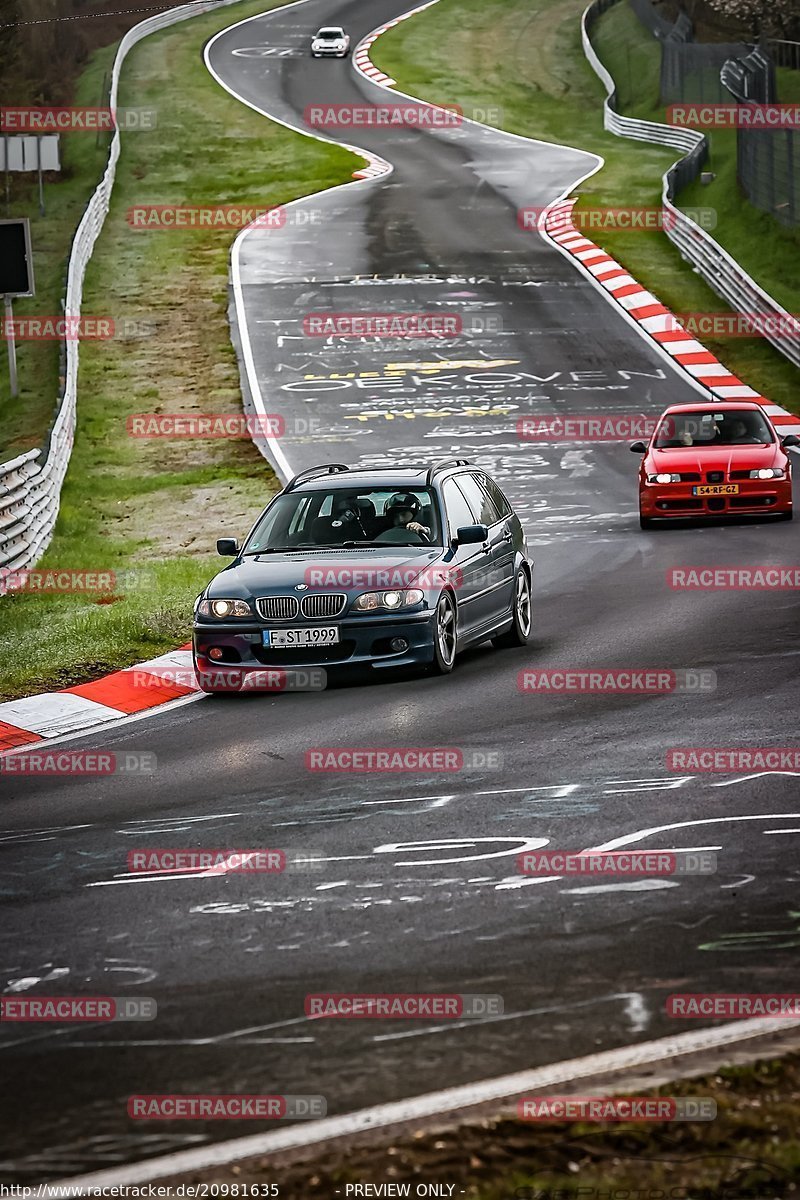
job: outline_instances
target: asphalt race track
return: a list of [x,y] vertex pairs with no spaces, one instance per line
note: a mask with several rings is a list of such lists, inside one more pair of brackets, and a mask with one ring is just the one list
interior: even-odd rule
[[[358,679],[320,693],[208,698],[69,742],[71,746],[155,752],[153,778],[23,779],[2,802],[3,990],[156,997],[156,1022],[0,1028],[8,1181],[52,1179],[253,1131],[252,1124],[131,1122],[125,1108],[131,1093],[322,1093],[332,1114],[696,1027],[664,1014],[670,992],[792,991],[800,932],[798,907],[800,795],[793,775],[680,774],[666,768],[672,747],[790,746],[796,737],[798,614],[793,592],[675,592],[666,579],[671,566],[797,563],[797,525],[758,523],[639,532],[636,510],[636,460],[624,444],[535,444],[519,440],[516,421],[524,415],[650,413],[698,394],[559,253],[516,221],[519,206],[545,206],[594,168],[594,156],[467,125],[457,130],[365,129],[340,135],[392,163],[392,173],[289,206],[284,228],[250,233],[239,246],[245,330],[233,305],[234,340],[248,339],[262,402],[288,424],[279,448],[293,471],[324,460],[368,464],[463,455],[493,472],[521,514],[533,554],[536,642],[526,653],[481,647],[462,657],[450,678]],[[215,74],[240,98],[300,128],[308,104],[385,102],[387,93],[356,75],[350,61],[311,61],[308,36],[321,23],[342,23],[356,41],[405,6],[311,1],[233,27],[213,41],[208,58]],[[637,848],[716,849],[716,875],[638,880],[530,879],[515,871],[515,854],[543,845],[574,850],[620,844]],[[503,1016],[459,1021],[311,1021],[303,1013],[308,991],[489,993],[503,996]],[[717,673],[714,692],[655,695],[544,695],[519,692],[518,673],[524,667],[652,667]],[[276,847],[317,860],[276,875],[144,878],[127,875],[126,852],[139,846]],[[305,752],[312,747],[459,747],[476,765],[448,775],[318,774],[305,769]],[[305,314],[368,311],[460,313],[470,332],[444,340],[328,340],[303,336]]]

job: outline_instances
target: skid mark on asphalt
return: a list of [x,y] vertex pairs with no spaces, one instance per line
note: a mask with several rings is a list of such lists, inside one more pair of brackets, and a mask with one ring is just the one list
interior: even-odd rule
[[47,963],[44,969],[46,973],[38,976],[28,976],[17,979],[10,979],[4,990],[5,993],[15,994],[25,991],[42,982],[47,982],[64,977],[70,973],[69,968],[65,967],[54,968],[50,970],[46,969],[52,965]]
[[[784,930],[754,931],[736,932],[723,935],[719,940],[700,944],[698,950],[720,952],[791,949],[800,946],[800,924],[795,924],[793,928]],[[796,921],[800,918],[800,913],[791,911],[786,915]]]
[[596,884],[567,889],[560,889],[560,895],[587,895],[617,892],[647,892],[680,887],[678,882],[665,879],[643,879],[612,883]]
[[[58,1049],[73,1049],[91,1047],[133,1047],[198,1046],[207,1047],[231,1044],[274,1044],[313,1043],[316,1039],[312,1036],[274,1038],[258,1036],[275,1030],[306,1023],[310,1020],[304,1015],[258,1026],[252,1026],[198,1038],[111,1039],[101,1038],[94,1040],[72,1040],[71,1035],[85,1032],[86,1026],[79,1029],[51,1029],[31,1036],[0,1044],[0,1052],[13,1047],[52,1037],[71,1038],[58,1044]],[[107,1029],[109,1025],[97,1024],[88,1028]]]
[[127,821],[117,832],[126,836],[140,836],[144,834],[178,833],[190,831],[194,825],[199,823],[216,822],[243,816],[241,812],[219,813],[203,816],[188,816],[166,817],[162,819],[138,819]]
[[640,993],[616,992],[583,1000],[544,1006],[486,1017],[460,1021],[451,1021],[444,1025],[436,1025],[375,1035],[370,1039],[376,1043],[391,1042],[447,1033],[455,1029],[475,1029],[476,1027],[549,1015],[561,1015],[568,1011],[574,1011],[622,1001],[624,1014],[629,1020],[632,1032],[641,1032],[643,1005]]
[[[520,1021],[541,1016],[562,1015],[569,1011],[579,1011],[609,1004],[617,1006],[621,1003],[623,1015],[631,1033],[639,1033],[648,1027],[649,1011],[640,992],[614,992],[584,1000],[533,1007],[492,1016],[461,1020],[371,1035],[368,1040],[375,1044],[403,1041],[415,1038],[433,1036],[489,1025]],[[318,1038],[308,1035],[297,1037],[265,1037],[260,1035],[292,1026],[322,1022],[326,1032],[336,1034],[335,1028],[322,1017],[303,1016],[202,1038],[173,1038],[118,1040],[76,1040],[60,1044],[61,1050],[106,1046],[149,1048],[160,1048],[172,1046],[213,1046],[282,1044],[287,1045],[306,1045],[318,1042]]]
[[117,1134],[87,1136],[70,1143],[53,1146],[43,1151],[0,1163],[0,1171],[14,1180],[34,1174],[38,1177],[61,1178],[74,1175],[85,1166],[88,1158],[95,1167],[111,1167],[130,1161],[132,1150],[145,1157],[188,1148],[208,1140],[204,1134],[137,1134],[133,1135]]
[[47,827],[39,829],[29,829],[18,831],[5,831],[0,834],[0,845],[7,844],[11,845],[20,843],[25,844],[29,843],[55,840],[57,836],[82,830],[93,828],[92,824],[81,824],[56,827]]

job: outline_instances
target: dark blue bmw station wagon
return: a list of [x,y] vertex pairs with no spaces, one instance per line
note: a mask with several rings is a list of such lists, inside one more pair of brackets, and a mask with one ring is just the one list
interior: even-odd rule
[[496,646],[526,646],[530,641],[532,567],[522,526],[502,491],[487,474],[463,459],[449,459],[431,465],[365,469],[331,464],[308,469],[295,476],[264,510],[241,546],[232,538],[218,540],[217,550],[234,560],[213,579],[195,603],[193,635],[194,658],[200,686],[208,692],[239,690],[267,668],[359,667],[377,670],[414,666],[449,674],[459,651],[490,638]]

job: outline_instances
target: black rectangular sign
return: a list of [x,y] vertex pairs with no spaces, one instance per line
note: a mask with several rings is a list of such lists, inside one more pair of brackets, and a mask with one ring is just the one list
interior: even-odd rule
[[34,294],[33,264],[32,259],[29,222],[27,218],[0,220],[0,295],[17,296],[30,296]]

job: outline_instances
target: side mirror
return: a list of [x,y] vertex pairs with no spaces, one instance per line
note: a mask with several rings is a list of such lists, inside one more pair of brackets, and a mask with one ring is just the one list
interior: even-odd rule
[[455,543],[459,545],[479,544],[488,540],[488,527],[483,524],[476,524],[457,528]]
[[638,441],[633,443],[629,447],[630,451],[636,453],[641,454],[645,454],[647,451],[647,445],[642,441]]
[[222,538],[217,540],[216,545],[217,553],[222,556],[229,557],[236,557],[239,553],[239,543],[237,539],[233,538]]
[[800,438],[794,434],[788,434],[781,439],[781,445],[785,448],[787,448],[800,445]]

